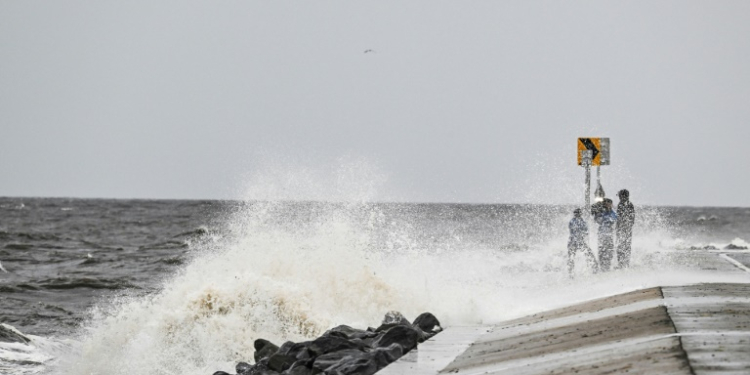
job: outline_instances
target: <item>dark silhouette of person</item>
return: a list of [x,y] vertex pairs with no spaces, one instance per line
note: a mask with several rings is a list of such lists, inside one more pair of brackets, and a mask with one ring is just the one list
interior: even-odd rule
[[617,213],[618,219],[616,225],[616,229],[617,249],[616,249],[618,264],[618,268],[624,268],[629,267],[632,247],[632,231],[635,221],[635,210],[633,205],[629,198],[629,190],[623,189],[618,192],[619,203],[617,207]]
[[599,270],[603,272],[609,271],[610,269],[611,262],[614,256],[614,236],[615,226],[618,218],[616,213],[612,209],[612,200],[606,197],[603,202],[603,208],[595,217],[595,222],[599,224],[598,233],[598,244]]
[[583,251],[589,265],[593,270],[594,273],[598,272],[598,265],[591,249],[588,244],[588,236],[589,238],[588,226],[586,222],[581,216],[582,211],[578,207],[574,211],[574,217],[570,220],[569,225],[570,235],[568,245],[568,272],[572,277],[574,266],[574,259],[576,252],[580,250]]

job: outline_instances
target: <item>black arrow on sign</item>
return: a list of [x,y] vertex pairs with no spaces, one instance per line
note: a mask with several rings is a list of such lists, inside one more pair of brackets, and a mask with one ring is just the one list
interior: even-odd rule
[[580,142],[584,145],[586,149],[592,151],[592,161],[595,159],[599,152],[599,151],[591,140],[590,138],[579,138]]

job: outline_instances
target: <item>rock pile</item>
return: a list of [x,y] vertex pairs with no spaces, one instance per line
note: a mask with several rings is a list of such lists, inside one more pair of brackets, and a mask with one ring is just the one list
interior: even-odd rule
[[[707,245],[705,246],[692,246],[687,249],[689,250],[719,250],[719,248],[713,245]],[[745,246],[736,245],[731,243],[726,246],[722,248],[725,250],[745,250],[749,248]]]
[[745,250],[749,247],[737,245],[730,243],[730,244],[724,247],[724,249],[729,250]]
[[707,245],[705,246],[691,246],[686,250],[717,250],[719,249],[715,246],[711,245]]
[[[379,328],[370,327],[366,330],[356,329],[346,325],[341,325],[327,331],[315,340],[296,343],[287,341],[279,347],[264,339],[259,339],[254,342],[254,366],[244,362],[237,363],[236,375],[313,375],[317,374],[334,375],[368,375],[373,374],[399,358],[422,342],[440,332],[442,328],[436,317],[430,313],[422,313],[411,324],[400,312],[388,312]],[[222,371],[217,371],[213,375],[230,375]]]

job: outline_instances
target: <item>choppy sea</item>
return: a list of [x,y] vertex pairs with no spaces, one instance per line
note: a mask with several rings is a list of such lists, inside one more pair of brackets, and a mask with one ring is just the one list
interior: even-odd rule
[[0,374],[132,375],[145,374],[209,375],[218,370],[232,372],[237,361],[252,362],[253,342],[258,337],[280,342],[314,336],[335,325],[377,326],[387,311],[398,310],[411,320],[423,311],[433,312],[445,326],[464,324],[488,324],[572,303],[650,286],[702,281],[747,281],[747,274],[703,274],[690,260],[690,252],[705,248],[746,247],[750,234],[750,208],[674,207],[638,207],[631,268],[600,274],[589,273],[582,256],[571,279],[566,268],[567,221],[571,218],[572,206],[397,203],[346,203],[0,198]]

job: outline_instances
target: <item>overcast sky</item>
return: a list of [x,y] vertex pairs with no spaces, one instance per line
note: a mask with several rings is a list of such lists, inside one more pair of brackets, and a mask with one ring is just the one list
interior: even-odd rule
[[626,186],[638,204],[750,207],[750,1],[305,1],[91,1],[0,1],[0,196],[110,197],[131,198],[356,199],[402,201],[514,203],[519,202],[575,203],[583,200],[583,170],[576,165],[576,138],[581,136],[610,137],[612,166],[602,168],[603,185],[609,196]]

